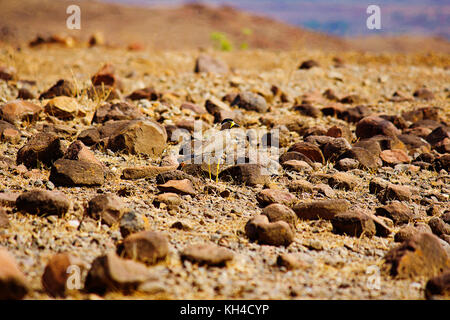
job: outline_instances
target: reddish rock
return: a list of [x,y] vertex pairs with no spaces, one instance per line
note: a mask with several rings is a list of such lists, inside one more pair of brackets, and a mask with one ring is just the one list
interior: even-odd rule
[[336,126],[336,125],[330,128],[329,128],[326,134],[328,136],[336,138],[344,138],[347,142],[351,143],[353,139],[353,135],[349,127],[345,126]]
[[24,275],[20,270],[13,256],[4,248],[0,248],[0,300],[18,300],[23,298],[29,292],[29,287],[26,279]]
[[10,142],[8,143],[17,144],[20,142],[21,133],[17,130],[12,128],[5,128],[1,133],[1,141]]
[[283,246],[288,247],[294,240],[295,235],[293,231],[289,224],[284,221],[269,222],[268,217],[264,215],[260,215],[253,218],[248,221],[245,227],[246,234],[251,241],[258,241],[259,244],[263,244],[277,246]]
[[184,180],[170,180],[163,184],[159,185],[158,184],[158,189],[162,191],[163,192],[171,192],[183,195],[195,195],[196,191],[191,181],[187,179],[182,179]]
[[70,81],[62,79],[57,81],[57,83],[47,90],[40,95],[39,99],[51,99],[55,97],[60,96],[75,97],[77,94],[77,89],[75,85]]
[[355,133],[358,138],[362,139],[366,138],[370,138],[377,135],[392,136],[396,136],[400,134],[400,132],[391,122],[381,118],[377,116],[369,116],[360,120],[357,124]]
[[331,220],[336,214],[341,213],[348,211],[349,207],[349,203],[345,200],[337,199],[339,200],[320,200],[309,203],[302,203],[296,204],[293,208],[294,212],[296,213],[298,218],[308,220],[313,220],[320,219]]
[[239,164],[228,168],[224,170],[219,173],[219,177],[221,180],[230,181],[230,180],[238,184],[244,184],[248,186],[263,185],[269,181],[270,175],[262,165],[258,164]]
[[190,110],[197,114],[204,114],[208,111],[203,107],[199,106],[193,103],[185,102],[180,107],[181,110]]
[[298,142],[291,146],[288,150],[288,152],[297,152],[303,154],[308,157],[311,161],[315,162],[324,163],[324,158],[322,152],[319,147],[310,143],[304,142]]
[[77,160],[63,159],[59,159],[53,163],[50,174],[49,180],[53,182],[55,185],[72,187],[79,186],[93,186],[102,185],[105,180],[104,167],[96,163]]
[[425,88],[421,88],[414,91],[413,96],[418,99],[427,100],[433,100],[434,98],[434,94],[429,90]]
[[123,202],[120,198],[113,194],[103,194],[95,197],[90,200],[88,204],[87,213],[90,217],[96,220],[100,220],[109,226],[111,226],[119,222],[124,213],[128,211]]
[[15,100],[0,106],[0,118],[12,124],[17,124],[21,121],[25,121],[30,123],[35,121],[39,118],[39,114],[43,111],[41,107],[33,103],[27,101],[19,100]]
[[114,73],[115,72],[114,67],[110,64],[105,64],[91,79],[93,85],[96,86],[109,86],[114,87],[118,84],[118,80]]
[[123,250],[120,254],[124,257],[148,264],[153,264],[160,260],[164,259],[167,256],[169,248],[169,242],[167,236],[158,232],[148,231],[137,232],[126,237],[123,242]]
[[110,120],[133,120],[145,117],[139,110],[136,106],[130,104],[125,102],[113,103],[115,104],[107,103],[99,107],[96,111],[93,118],[92,123],[103,123]]
[[70,201],[63,193],[58,191],[36,190],[28,191],[23,193],[17,198],[16,203],[17,210],[20,211],[43,216],[50,215],[56,215],[61,216],[68,212],[70,205]]
[[284,221],[289,224],[295,229],[297,217],[294,211],[288,207],[282,204],[275,203],[267,206],[263,209],[262,214],[268,217],[269,222]]
[[336,101],[340,100],[340,99],[332,89],[326,89],[322,94],[322,96],[329,100]]
[[362,235],[369,237],[375,236],[376,232],[376,227],[374,221],[366,214],[362,212],[354,211],[349,211],[336,214],[331,220],[333,227],[334,232],[340,234],[345,234],[350,236],[359,237]]
[[381,166],[382,163],[380,158],[365,149],[357,147],[353,147],[353,148],[345,152],[339,156],[338,161],[342,159],[350,158],[358,161],[361,168],[366,169],[376,169]]
[[186,260],[202,265],[215,266],[226,266],[226,264],[234,258],[234,253],[230,250],[216,245],[211,243],[206,243],[204,244],[195,244],[187,246],[184,250],[180,252],[180,256],[183,261]]
[[100,294],[102,295],[108,292],[121,292],[125,294],[129,294],[133,291],[137,289],[140,284],[153,278],[144,264],[129,260],[119,258],[115,253],[111,252],[99,257],[94,260],[86,278],[85,289],[87,292]]
[[296,200],[296,197],[290,193],[284,191],[272,189],[266,189],[264,190],[263,190],[257,194],[256,198],[260,205],[265,206],[275,203],[283,204],[288,206],[294,204]]
[[1,192],[0,195],[0,206],[9,207],[14,207],[16,202],[17,197],[21,194],[14,192]]
[[405,205],[402,203],[397,201],[393,201],[387,205],[380,207],[376,208],[376,215],[387,217],[393,220],[396,225],[404,224],[407,223],[414,218],[413,212]]
[[405,186],[390,184],[388,184],[388,185],[384,191],[384,192],[379,193],[378,196],[379,200],[383,203],[385,203],[391,200],[408,201],[409,201],[412,195],[411,189],[409,187]]
[[450,259],[445,250],[440,243],[437,237],[429,233],[418,233],[410,239],[404,242],[397,247],[390,250],[385,256],[385,266],[390,275],[400,278],[413,278],[422,276],[433,277],[439,274],[444,270],[450,267]]
[[384,150],[380,153],[380,157],[386,165],[396,165],[402,163],[410,163],[411,159],[405,151],[398,149],[394,149],[392,150]]
[[45,165],[50,166],[52,162],[60,158],[64,155],[64,150],[60,140],[55,134],[42,132],[37,134],[30,138],[24,146],[18,151],[17,156],[17,164],[24,164],[28,168],[37,168],[40,162]]
[[[52,256],[50,260],[46,266],[43,273],[41,281],[44,288],[47,293],[54,297],[65,297],[70,290],[68,287],[68,282],[69,278],[73,272],[80,272],[79,276],[81,276],[81,272],[85,269],[85,264],[79,259],[67,253],[60,253]],[[72,270],[75,266],[79,269]]]
[[160,96],[153,87],[148,87],[140,89],[133,91],[129,96],[128,94],[127,99],[134,100],[139,100],[146,99],[152,101],[157,100],[161,97]]
[[323,154],[326,160],[330,161],[334,161],[339,158],[339,156],[348,151],[352,149],[352,147],[346,139],[342,138],[335,138],[323,146]]
[[318,118],[320,115],[320,110],[316,107],[311,104],[307,103],[304,103],[296,105],[293,106],[293,110],[294,110],[305,116],[313,117],[314,118]]

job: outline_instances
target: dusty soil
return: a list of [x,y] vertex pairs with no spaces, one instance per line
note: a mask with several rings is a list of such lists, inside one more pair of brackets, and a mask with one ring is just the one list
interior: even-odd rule
[[[54,253],[67,251],[89,264],[98,256],[114,248],[122,238],[117,226],[110,227],[91,220],[82,223],[78,231],[69,225],[69,221],[82,219],[87,202],[100,192],[119,194],[128,207],[144,217],[147,229],[166,233],[170,240],[170,251],[165,260],[149,268],[158,279],[148,291],[125,296],[119,293],[108,293],[104,299],[142,298],[147,299],[423,299],[427,278],[396,279],[382,272],[380,290],[369,290],[367,269],[371,266],[382,267],[384,254],[399,244],[394,242],[394,236],[400,227],[395,225],[388,237],[355,237],[335,234],[329,221],[298,220],[295,232],[295,240],[288,248],[258,244],[249,241],[243,230],[248,219],[262,211],[255,197],[264,186],[250,187],[206,179],[195,185],[198,192],[196,196],[182,196],[182,203],[176,209],[158,208],[152,202],[159,192],[154,178],[131,181],[119,179],[121,170],[127,167],[150,164],[158,165],[161,160],[96,150],[94,155],[116,174],[99,187],[54,187],[70,197],[72,205],[65,217],[41,217],[19,212],[13,207],[8,212],[10,227],[0,231],[0,245],[13,254],[33,288],[26,299],[50,299],[42,288],[41,277],[47,262]],[[194,116],[179,109],[180,103],[189,100],[202,107],[210,96],[221,98],[230,92],[252,90],[270,96],[271,85],[276,85],[293,99],[312,92],[319,95],[327,89],[332,89],[340,96],[357,93],[372,112],[394,115],[420,107],[435,106],[441,108],[441,118],[450,122],[449,87],[449,56],[437,54],[427,55],[378,55],[347,53],[338,54],[345,64],[342,68],[334,68],[332,60],[336,53],[319,51],[276,52],[255,50],[229,53],[209,52],[226,61],[233,71],[226,75],[193,73],[198,51],[148,51],[130,52],[122,49],[45,47],[14,49],[5,45],[0,52],[0,64],[16,67],[18,79],[37,81],[29,89],[36,94],[44,91],[60,79],[70,79],[82,87],[88,86],[92,75],[105,63],[112,63],[123,82],[123,94],[151,85],[159,92],[172,93],[167,122]],[[366,209],[372,212],[382,204],[368,189],[369,181],[377,176],[393,183],[410,186],[417,190],[409,201],[404,202],[418,217],[415,222],[427,222],[431,217],[424,212],[432,202],[443,212],[450,209],[450,177],[446,171],[424,170],[415,171],[389,167],[374,170],[354,169],[348,172],[357,179],[357,186],[352,190],[335,189],[329,197],[318,191],[294,193],[298,203],[321,199],[347,199],[353,209]],[[19,143],[1,142],[0,155],[14,160],[18,150],[32,134],[37,133],[42,124],[51,122],[66,129],[58,133],[66,145],[75,140],[79,132],[89,127],[94,111],[103,101],[94,101],[80,95],[76,100],[89,111],[87,116],[70,121],[51,120],[43,113],[39,121],[32,124],[22,122],[19,127],[22,133]],[[275,124],[299,123],[308,127],[342,125],[348,126],[354,133],[355,125],[329,116],[307,117],[292,109],[293,101],[284,103],[276,100],[269,102],[270,111],[264,115],[245,110],[241,126],[248,128],[263,126],[262,118],[272,117]],[[225,267],[203,267],[180,261],[179,251],[189,244],[210,241],[234,251],[234,260]],[[46,188],[51,168],[43,167],[28,174],[4,166],[1,170],[0,189],[18,193],[35,188]],[[322,182],[319,173],[335,173],[332,163],[316,166],[312,172],[280,172],[266,187],[286,190],[289,181],[304,178],[316,185]],[[429,88],[436,97],[431,101],[414,99],[403,102],[387,101],[397,90],[412,96],[413,91],[423,86]],[[276,259],[280,253],[297,253],[303,263],[299,269],[289,271],[276,265]],[[0,99],[5,102],[15,99],[17,82],[0,82]],[[280,150],[285,151],[294,143],[302,140],[298,133],[290,131]],[[298,70],[299,63],[309,59],[315,59],[321,66],[308,70]],[[193,228],[189,231],[171,228],[172,223],[182,220]],[[147,114],[157,114],[160,102],[147,103]],[[71,299],[93,298],[97,296],[80,292],[67,297]],[[225,199],[218,193],[229,189],[229,195]],[[319,108],[328,102],[313,102]],[[33,98],[34,103],[43,106],[42,101]]]

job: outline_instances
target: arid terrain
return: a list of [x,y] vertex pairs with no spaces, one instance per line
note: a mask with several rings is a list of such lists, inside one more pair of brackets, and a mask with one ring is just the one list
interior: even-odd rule
[[[112,46],[100,43],[87,44],[88,36],[75,42],[61,37],[47,43],[28,44],[34,37],[21,38],[19,43],[4,42],[0,49],[0,298],[25,299],[401,299],[448,298],[450,261],[450,72],[448,51],[370,53],[339,45],[342,39],[329,40],[337,45],[295,50],[284,44],[263,49],[251,43],[249,49],[226,52],[196,44],[189,48],[128,47],[128,41]],[[252,146],[252,138],[244,134],[251,130],[280,134],[270,147],[258,136],[253,146],[275,152],[274,162],[252,163],[252,155],[245,154],[248,164],[207,163],[191,164],[178,150],[185,144],[175,135],[177,128],[193,133],[194,121],[200,121],[207,134],[196,137],[204,146],[226,133],[233,136],[231,142]],[[230,117],[239,127],[224,127]]]

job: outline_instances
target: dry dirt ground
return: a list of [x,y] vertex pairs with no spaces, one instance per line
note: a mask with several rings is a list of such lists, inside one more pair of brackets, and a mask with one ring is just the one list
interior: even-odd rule
[[[262,212],[255,196],[264,186],[251,187],[204,179],[198,184],[196,196],[182,196],[182,203],[175,209],[157,208],[152,201],[159,192],[154,178],[131,181],[120,179],[121,170],[127,167],[150,164],[158,165],[161,160],[96,150],[94,155],[116,174],[99,187],[55,187],[71,199],[70,211],[63,217],[42,217],[18,212],[13,206],[8,212],[10,227],[0,231],[0,245],[14,255],[32,288],[26,299],[49,299],[41,284],[42,273],[50,257],[56,252],[69,252],[89,265],[96,257],[114,248],[122,238],[117,226],[109,227],[90,220],[83,222],[78,231],[67,222],[74,220],[81,221],[88,201],[100,192],[119,194],[128,207],[144,217],[147,229],[163,232],[168,235],[170,244],[169,254],[165,260],[149,267],[157,279],[145,290],[125,296],[120,293],[109,293],[102,297],[108,299],[381,299],[423,299],[427,278],[396,279],[385,273],[380,274],[380,290],[370,289],[368,268],[372,266],[382,267],[385,254],[399,243],[394,242],[394,236],[400,227],[395,225],[389,237],[355,237],[335,234],[328,220],[298,220],[295,232],[295,241],[287,247],[261,245],[249,241],[244,232],[245,225],[251,217]],[[43,92],[60,79],[70,79],[82,87],[88,86],[92,75],[105,63],[111,63],[122,80],[124,95],[150,85],[159,92],[170,93],[165,121],[194,116],[179,109],[180,103],[189,100],[201,106],[212,96],[220,98],[231,92],[251,90],[270,96],[271,85],[276,85],[291,98],[291,102],[269,101],[269,112],[263,115],[246,110],[241,125],[247,128],[263,126],[262,118],[271,116],[274,124],[298,123],[308,127],[319,126],[347,125],[354,131],[356,126],[331,116],[308,117],[292,109],[294,99],[308,93],[320,96],[328,88],[340,95],[357,94],[372,111],[394,115],[416,108],[434,106],[439,107],[443,121],[450,121],[449,86],[450,80],[449,55],[398,55],[338,53],[345,65],[339,69],[333,66],[334,53],[319,51],[276,52],[259,50],[209,53],[226,61],[233,71],[227,75],[193,73],[198,51],[127,51],[123,49],[42,47],[17,50],[6,46],[0,49],[0,64],[15,67],[19,79],[37,81],[29,89],[36,94]],[[375,177],[414,188],[418,191],[405,203],[418,217],[416,222],[426,222],[431,218],[424,212],[432,202],[443,212],[450,209],[450,177],[446,171],[423,170],[415,171],[389,167],[371,171],[356,169],[349,171],[358,181],[354,190],[335,189],[328,196],[320,192],[293,192],[300,203],[321,199],[347,199],[353,208],[372,210],[381,205],[376,195],[369,192],[369,181]],[[234,251],[234,260],[225,267],[207,267],[180,261],[179,253],[187,244],[210,241]],[[0,169],[0,190],[18,193],[35,188],[46,188],[51,169],[44,167],[29,174],[5,167]],[[93,112],[103,101],[92,101],[81,95],[77,101],[88,111],[87,116],[70,121],[51,120],[63,129],[59,134],[66,145],[75,140],[78,133],[89,127]],[[282,172],[264,187],[286,190],[289,182],[295,179],[305,179],[316,185],[322,182],[318,173],[335,173],[332,163],[316,166],[312,172]],[[1,142],[0,154],[14,160],[18,150],[48,120],[44,113],[35,124],[20,123],[22,135],[19,143]],[[411,97],[413,91],[424,85],[436,96],[432,101],[414,99],[402,102],[392,102],[388,100],[397,90]],[[296,253],[302,262],[301,268],[289,271],[276,265],[276,259],[282,253]],[[0,97],[2,103],[14,100],[17,94],[15,82],[0,83]],[[291,130],[281,145],[282,152],[303,138]],[[315,59],[321,66],[307,70],[298,70],[299,63],[309,59]],[[79,292],[68,295],[69,299],[99,298],[95,295]],[[182,221],[192,227],[187,231],[170,228],[175,221]],[[146,114],[157,115],[160,102],[151,102]],[[312,103],[319,108],[329,102],[318,100]],[[225,199],[219,193],[225,189],[230,191]],[[34,103],[42,105],[42,101],[34,99]]]

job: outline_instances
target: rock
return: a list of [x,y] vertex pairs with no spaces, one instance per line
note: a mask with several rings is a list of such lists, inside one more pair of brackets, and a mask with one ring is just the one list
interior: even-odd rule
[[228,249],[216,245],[211,243],[207,243],[203,244],[195,244],[187,246],[184,250],[180,252],[180,256],[183,261],[186,260],[202,265],[215,266],[225,266],[229,261],[233,260],[234,256],[233,252]]
[[155,198],[154,203],[157,207],[161,207],[161,203],[168,207],[168,209],[172,209],[177,207],[182,203],[182,199],[176,193],[172,193],[168,192],[169,193],[164,193],[159,195]]
[[255,93],[251,92],[242,92],[244,93],[239,93],[231,104],[231,106],[235,106],[236,105],[240,108],[252,111],[256,111],[262,113],[266,112],[268,110],[268,106],[266,100],[261,96]]
[[376,215],[387,217],[393,220],[396,225],[399,225],[407,223],[414,218],[413,213],[407,206],[402,203],[397,201],[393,201],[387,205],[380,207],[376,208]]
[[304,142],[298,142],[291,146],[288,150],[288,152],[297,152],[302,154],[308,157],[311,161],[315,162],[324,163],[324,158],[322,152],[319,147],[310,143]]
[[292,192],[305,192],[312,193],[314,188],[314,185],[311,183],[305,180],[293,180],[288,186],[289,191]]
[[[45,268],[41,279],[43,287],[48,294],[54,297],[65,297],[70,290],[71,289],[67,287],[69,278],[72,272],[76,272],[80,271],[80,276],[85,268],[85,264],[79,259],[67,253],[60,253],[52,256]],[[78,267],[78,270],[71,271],[73,267]]]
[[433,277],[437,275],[450,266],[450,259],[444,249],[441,245],[437,237],[429,233],[418,233],[408,240],[396,247],[390,250],[384,257],[385,263],[385,267],[391,276],[401,278],[413,278],[422,276]]
[[289,161],[301,161],[305,162],[310,166],[312,167],[313,166],[313,162],[305,155],[301,153],[297,152],[286,152],[279,157],[279,163],[282,165]]
[[113,194],[108,193],[96,196],[88,202],[87,215],[96,220],[101,220],[101,222],[111,226],[119,222],[121,218],[128,210],[123,202],[120,198]]
[[82,117],[86,116],[86,112],[81,109],[76,99],[74,98],[64,96],[60,96],[54,98],[47,102],[43,110],[48,114],[62,120],[72,120],[76,117]]
[[354,176],[350,174],[346,173],[339,172],[334,174],[329,178],[328,182],[331,187],[341,189],[350,190],[354,189],[357,185],[358,183],[358,179]]
[[42,132],[32,136],[22,148],[18,150],[16,160],[17,164],[24,164],[28,168],[37,168],[39,165],[39,161],[45,165],[49,166],[56,160],[60,158],[64,155],[64,149],[59,138],[55,134]]
[[361,139],[370,138],[377,135],[392,136],[390,137],[399,136],[400,132],[391,122],[379,117],[375,116],[369,116],[360,120],[357,124],[355,133],[357,137]]
[[29,292],[29,287],[26,279],[24,274],[20,270],[13,256],[4,248],[0,248],[0,300],[18,300],[23,298]]
[[184,172],[179,170],[174,170],[176,171],[169,171],[161,173],[156,176],[156,183],[159,184],[164,184],[169,181],[172,180],[182,180],[187,179],[191,181],[193,183],[199,180],[190,175]]
[[152,278],[148,270],[144,264],[129,260],[119,258],[115,253],[111,252],[99,257],[94,260],[86,278],[85,285],[85,289],[87,292],[100,294],[102,295],[108,292],[114,292],[119,291],[123,293],[128,294],[137,289],[139,285]]
[[126,237],[123,242],[123,250],[120,254],[124,257],[148,264],[154,264],[158,261],[163,259],[167,256],[169,248],[169,242],[167,236],[161,233],[150,231],[137,232]]
[[129,211],[124,213],[120,219],[120,232],[123,238],[125,238],[129,235],[145,230],[145,227],[143,219],[136,213],[133,211]]
[[314,67],[319,67],[319,65],[317,61],[313,60],[307,60],[302,62],[298,69],[302,69],[306,70],[310,69]]
[[411,189],[409,187],[405,186],[396,185],[392,184],[388,184],[388,185],[384,191],[384,192],[378,194],[378,196],[377,196],[382,203],[385,203],[391,200],[408,201],[409,201],[412,195]]
[[188,102],[184,102],[186,103],[181,104],[180,109],[183,110],[189,110],[199,115],[207,113],[207,110],[203,107],[197,105],[193,103]]
[[345,96],[339,100],[340,103],[347,104],[351,104],[360,103],[362,100],[360,96],[356,94],[352,94]]
[[65,159],[82,161],[98,165],[103,167],[103,164],[97,159],[92,151],[88,148],[80,141],[74,141],[74,142],[70,144],[63,158]]
[[372,194],[377,194],[386,189],[389,184],[389,182],[380,178],[373,178],[369,183],[369,192]]
[[441,170],[443,169],[447,171],[448,172],[450,172],[450,154],[445,154],[435,159],[434,164],[436,170]]
[[336,138],[325,144],[323,148],[323,153],[325,160],[330,161],[335,161],[341,155],[347,151],[351,150],[353,148],[352,147],[346,139],[342,138]]
[[99,130],[96,128],[91,128],[84,130],[78,135],[77,139],[85,144],[85,145],[90,146],[94,145],[100,142],[101,138]]
[[297,217],[294,211],[288,207],[282,204],[277,203],[273,203],[265,207],[262,211],[262,215],[264,215],[268,217],[269,222],[285,221],[286,223],[290,224],[294,231],[296,225]]
[[371,213],[367,212],[364,213],[369,216],[373,221],[375,225],[376,229],[376,236],[384,237],[388,237],[391,233],[392,232],[391,228],[395,227],[394,226],[393,222],[389,218],[376,216]]
[[77,93],[77,89],[75,85],[70,81],[62,79],[57,81],[57,83],[47,90],[40,95],[39,99],[51,99],[60,96],[72,97],[76,97]]
[[353,147],[352,149],[345,152],[338,157],[338,161],[344,159],[348,158],[353,159],[358,161],[360,167],[367,170],[371,170],[376,169],[381,166],[382,163],[380,158],[377,156],[371,153],[365,149],[357,147]]
[[430,152],[431,148],[430,144],[425,140],[422,138],[412,134],[402,134],[397,137],[401,140],[408,150],[408,151],[413,152],[417,151],[423,153]]
[[12,124],[17,125],[22,121],[30,123],[35,122],[39,118],[39,114],[43,111],[41,107],[33,103],[27,101],[19,100],[15,100],[0,106],[0,118]]
[[102,32],[96,32],[90,36],[88,43],[89,43],[89,47],[100,46],[101,46],[105,45],[105,41],[104,36]]
[[333,231],[338,234],[346,234],[350,236],[359,237],[362,235],[369,237],[375,236],[376,232],[376,227],[374,221],[366,214],[362,212],[354,211],[345,212],[337,213],[331,220],[333,227]]
[[301,172],[309,172],[313,170],[312,168],[307,162],[298,160],[291,160],[283,162],[282,166],[285,170]]
[[32,190],[24,192],[17,198],[16,203],[17,210],[20,211],[43,216],[50,215],[56,215],[61,216],[68,212],[70,205],[70,201],[63,193],[58,191],[36,190]]
[[450,270],[447,270],[447,271],[439,275],[428,280],[425,287],[425,297],[428,299],[432,299],[436,296],[449,297],[450,295]]
[[336,214],[346,212],[349,208],[349,203],[345,200],[339,199],[337,200],[324,200],[314,201],[310,203],[302,203],[296,204],[293,208],[294,212],[296,213],[298,218],[306,220],[313,220],[320,219],[331,220]]
[[368,116],[372,113],[370,109],[366,106],[362,105],[354,107],[348,108],[337,113],[337,117],[348,122],[355,123]]
[[301,114],[305,116],[314,117],[312,118],[317,118],[319,117],[321,112],[320,111],[319,109],[311,104],[307,103],[301,103],[303,104],[295,105],[293,108],[293,110],[297,111]]
[[358,168],[360,165],[359,161],[354,159],[346,158],[344,159],[342,159],[337,162],[334,168],[340,171],[349,171]]
[[120,102],[118,103],[107,103],[99,107],[96,111],[93,118],[92,123],[103,123],[107,121],[114,120],[133,120],[143,118],[144,116],[137,107],[128,103],[124,102]]
[[16,71],[14,67],[12,67],[0,66],[0,80],[8,81],[13,80],[16,76]]
[[162,191],[163,192],[171,192],[183,195],[195,195],[196,191],[193,186],[191,181],[187,179],[182,179],[184,180],[170,180],[163,184],[159,185],[158,184],[158,189]]
[[426,137],[427,142],[429,142],[431,146],[436,147],[438,144],[446,139],[450,139],[450,129],[446,127],[442,126],[440,126],[436,128]]
[[179,230],[188,231],[192,230],[192,227],[188,221],[183,220],[179,220],[175,222],[171,225],[171,228],[177,229]]
[[220,100],[214,97],[209,98],[211,99],[206,100],[205,105],[205,107],[208,112],[209,113],[214,116],[214,122],[216,123],[220,123],[224,120],[228,118],[233,119],[235,118],[235,112],[226,104]]
[[421,88],[414,91],[413,96],[418,99],[427,100],[433,100],[434,98],[434,94],[429,90],[425,88]]
[[258,164],[239,164],[230,167],[224,170],[219,173],[219,177],[221,180],[230,181],[230,180],[238,184],[244,184],[248,186],[263,185],[268,182],[270,177],[269,173],[262,165]]
[[177,169],[178,165],[174,166],[163,166],[161,167],[149,165],[150,166],[137,167],[127,168],[123,169],[121,177],[121,179],[132,180],[140,179],[145,178],[151,178],[155,177],[161,173],[166,172],[174,171]]
[[276,264],[280,267],[284,267],[288,270],[292,270],[299,269],[304,267],[304,263],[298,258],[295,255],[287,253],[281,253],[277,258]]
[[404,112],[403,111],[402,116],[406,121],[417,122],[423,120],[430,120],[439,121],[439,109],[436,107],[424,107],[422,108],[416,108],[410,111]]
[[[371,138],[369,139],[364,139],[357,142],[353,145],[353,148],[357,148],[364,149],[374,156],[374,157],[379,158],[379,156],[382,150],[379,143],[373,139]],[[378,160],[379,163],[382,164],[382,160]]]
[[20,141],[20,137],[21,135],[19,131],[15,129],[9,128],[5,128],[1,134],[1,141],[10,142],[8,143],[14,144],[18,144]]
[[415,225],[407,225],[403,227],[395,234],[394,239],[395,242],[402,242],[406,241],[410,239],[417,234],[420,233],[426,232],[427,233],[432,233],[432,231],[430,227],[426,224],[422,223],[419,223]]
[[283,246],[288,247],[294,240],[295,235],[293,231],[289,224],[284,221],[270,222],[266,215],[258,215],[248,221],[245,227],[245,231],[248,238],[252,241],[258,241],[259,244],[263,244],[277,246]]
[[0,195],[0,206],[7,207],[14,207],[17,199],[20,194],[19,193],[11,192],[1,192]]
[[155,122],[148,120],[144,121],[138,120],[136,121],[131,121],[119,132],[113,135],[108,141],[107,148],[113,151],[120,151],[129,154],[144,154],[154,158],[159,158],[166,147],[167,135],[164,127]]
[[10,223],[6,212],[4,208],[0,207],[0,229],[5,229],[9,227],[10,225]]
[[394,150],[385,150],[380,153],[380,157],[385,164],[387,165],[391,165],[391,166],[403,163],[410,163],[411,159],[405,151],[397,149],[392,149]]
[[150,101],[154,101],[159,99],[161,95],[157,93],[153,87],[147,87],[145,88],[140,89],[133,91],[128,97],[127,95],[127,99],[133,100],[139,100],[146,99]]
[[104,182],[104,169],[101,165],[94,163],[84,161],[64,159],[59,159],[53,163],[50,174],[49,180],[58,186],[66,186],[70,187],[81,186],[93,186],[102,185]]
[[225,74],[229,72],[229,69],[225,62],[224,62],[220,60],[203,54],[202,54],[197,58],[194,71],[196,73],[214,73]]
[[105,64],[101,69],[97,71],[97,73],[93,75],[91,79],[93,86],[105,86],[116,87],[116,86],[120,87],[120,82],[116,76],[114,75],[115,71],[114,67],[110,64]]
[[442,220],[442,219],[438,217],[434,217],[429,220],[428,224],[430,227],[433,233],[438,236],[446,235],[450,235],[450,224],[447,223]]
[[257,200],[260,205],[265,206],[275,203],[283,204],[288,206],[294,204],[296,201],[296,197],[290,193],[284,191],[272,189],[264,189],[255,196]]

